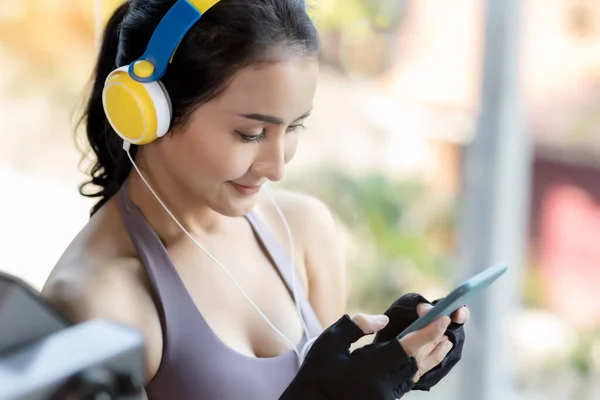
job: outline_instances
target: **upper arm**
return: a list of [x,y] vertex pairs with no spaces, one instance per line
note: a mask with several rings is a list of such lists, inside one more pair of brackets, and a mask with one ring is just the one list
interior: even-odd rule
[[296,245],[301,251],[307,282],[307,289],[309,301],[321,323],[325,327],[329,326],[336,321],[346,312],[347,298],[346,269],[342,236],[328,207],[321,201],[313,197],[285,191],[273,191],[274,198],[282,210],[295,238]]
[[310,198],[305,207],[305,227],[304,254],[309,286],[309,300],[324,327],[329,326],[339,319],[346,312],[347,302],[346,266],[341,233],[337,226],[333,217],[327,206],[317,199]]
[[146,378],[150,379],[157,371],[162,351],[162,337],[159,318],[150,296],[139,281],[132,270],[134,265],[109,265],[82,273],[51,277],[42,290],[42,297],[52,306],[74,323],[78,323],[91,319],[103,319],[129,326],[139,331],[143,334],[145,341]]

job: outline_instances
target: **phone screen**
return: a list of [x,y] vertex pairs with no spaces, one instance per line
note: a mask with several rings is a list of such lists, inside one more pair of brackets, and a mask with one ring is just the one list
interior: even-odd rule
[[449,316],[455,311],[464,305],[466,305],[474,294],[487,288],[508,270],[507,264],[498,264],[483,271],[472,277],[459,286],[442,299],[426,314],[419,318],[397,336],[397,339],[400,339],[408,334],[423,328],[441,316]]

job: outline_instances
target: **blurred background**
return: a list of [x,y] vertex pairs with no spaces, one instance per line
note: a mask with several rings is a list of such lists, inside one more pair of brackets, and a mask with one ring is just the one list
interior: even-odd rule
[[[319,28],[323,44],[321,82],[300,150],[281,185],[316,196],[328,204],[345,233],[349,265],[351,311],[381,312],[402,293],[419,292],[432,300],[443,295],[463,279],[499,261],[509,262],[510,272],[471,306],[472,314],[464,360],[456,370],[430,393],[415,393],[410,399],[506,399],[583,400],[600,398],[600,146],[600,1],[594,0],[313,0],[310,12]],[[63,250],[87,220],[93,202],[78,194],[90,161],[83,156],[82,132],[76,141],[75,126],[93,65],[100,28],[120,0],[0,0],[0,205],[2,268],[40,288]]]

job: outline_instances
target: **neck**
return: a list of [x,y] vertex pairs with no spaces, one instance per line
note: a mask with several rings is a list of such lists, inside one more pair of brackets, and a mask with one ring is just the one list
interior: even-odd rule
[[[195,197],[191,193],[187,192],[171,178],[160,171],[153,171],[145,166],[144,161],[135,161],[145,179],[162,202],[183,227],[191,234],[197,237],[205,236],[222,230],[227,218],[211,209],[207,205],[203,204]],[[131,199],[142,212],[163,242],[168,243],[175,242],[185,234],[160,203],[134,168],[131,173],[126,182],[126,189]]]

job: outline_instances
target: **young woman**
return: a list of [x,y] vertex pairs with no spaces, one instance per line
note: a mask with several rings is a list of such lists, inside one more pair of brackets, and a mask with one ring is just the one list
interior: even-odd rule
[[[344,261],[333,219],[325,206],[313,198],[283,191],[266,191],[266,182],[283,179],[286,164],[293,159],[305,118],[310,114],[318,76],[318,37],[301,0],[188,0],[131,0],[118,8],[107,24],[93,79],[93,86],[84,115],[89,143],[97,158],[89,183],[101,189],[90,195],[99,197],[88,223],[66,249],[43,289],[43,297],[74,321],[102,317],[138,328],[146,338],[147,395],[153,399],[277,399],[292,381],[312,340],[347,312]],[[169,95],[170,120],[166,136],[145,145],[129,146],[106,113],[105,81],[116,68],[136,62],[144,53],[158,25],[174,6],[188,7],[190,3],[208,6],[177,46],[160,84]],[[450,350],[443,333],[404,346],[419,362],[419,376],[437,365]],[[364,332],[376,332],[388,323],[387,317],[359,315],[354,319]]]

